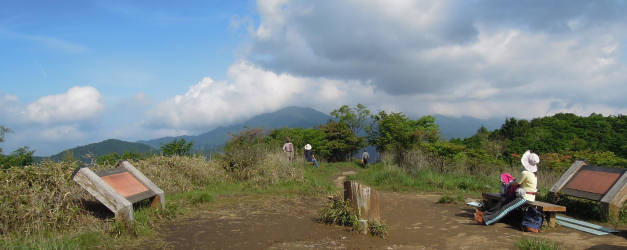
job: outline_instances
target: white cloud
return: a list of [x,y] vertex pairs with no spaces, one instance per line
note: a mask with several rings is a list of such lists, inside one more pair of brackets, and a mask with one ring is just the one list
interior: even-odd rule
[[208,77],[190,87],[185,94],[176,96],[160,104],[153,110],[149,112],[148,124],[158,126],[180,128],[209,127],[228,124],[259,113],[277,109],[294,100],[295,95],[303,92],[311,82],[306,79],[296,77],[286,74],[278,74],[261,69],[245,61],[241,61],[232,65],[229,69],[227,74],[229,80],[218,82]]
[[24,111],[24,117],[28,122],[44,123],[67,122],[80,121],[95,117],[104,109],[105,105],[101,94],[96,88],[89,86],[78,86],[70,88],[66,93],[46,96],[40,98],[26,107]]
[[[627,21],[623,14],[627,6],[605,2],[593,5],[579,2],[537,3],[530,7],[528,2],[501,4],[480,1],[472,2],[450,0],[446,1],[258,1],[260,22],[250,35],[252,40],[246,57],[257,66],[271,72],[279,72],[322,84],[322,90],[314,107],[328,106],[327,99],[342,100],[347,104],[360,102],[416,114],[436,113],[482,117],[518,116],[527,118],[549,115],[556,112],[574,112],[584,116],[592,112],[610,114],[624,113],[627,103],[624,97],[627,79],[627,67],[621,58],[626,35]],[[370,88],[368,92],[354,93],[356,87],[350,82],[358,82],[361,88]]]

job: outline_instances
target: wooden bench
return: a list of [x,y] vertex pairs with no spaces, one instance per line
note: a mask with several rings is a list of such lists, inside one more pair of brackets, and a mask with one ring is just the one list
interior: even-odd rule
[[[561,213],[566,212],[566,207],[549,203],[538,201],[528,202],[529,205],[534,206],[538,210],[544,213],[547,219],[547,223],[551,228],[555,227],[556,220],[555,217],[556,213]],[[500,199],[500,193],[482,193],[482,196],[489,208],[494,203]]]

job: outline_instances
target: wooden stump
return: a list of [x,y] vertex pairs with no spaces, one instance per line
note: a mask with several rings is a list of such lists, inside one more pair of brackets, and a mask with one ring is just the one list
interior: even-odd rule
[[373,189],[365,185],[360,184],[354,181],[344,181],[344,200],[349,202],[354,211],[357,215],[359,219],[365,219],[369,221],[373,221],[380,222],[380,197],[378,193]]

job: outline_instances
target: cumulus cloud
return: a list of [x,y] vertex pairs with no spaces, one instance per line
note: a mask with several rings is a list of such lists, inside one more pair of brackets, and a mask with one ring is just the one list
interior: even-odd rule
[[27,145],[36,150],[36,155],[48,155],[56,153],[63,148],[73,147],[81,143],[94,142],[90,140],[101,135],[95,134],[102,133],[94,122],[103,113],[105,106],[103,98],[99,91],[95,88],[90,86],[77,86],[70,88],[67,92],[55,95],[44,96],[29,104],[25,104],[13,95],[0,92],[0,125],[11,128],[13,133],[7,135],[7,139],[2,146],[8,152]]
[[[258,1],[260,22],[249,34],[252,40],[246,56],[250,62],[268,71],[316,81],[321,79],[337,81],[335,86],[324,86],[323,94],[338,98],[351,81],[356,81],[377,93],[375,106],[392,107],[405,112],[436,112],[480,117],[521,115],[526,118],[548,115],[554,112],[593,112],[611,114],[624,113],[627,105],[624,99],[624,83],[627,79],[627,68],[621,58],[627,33],[626,4],[613,1],[590,2],[584,1],[495,3],[486,1]],[[345,101],[366,103],[371,96],[351,94]]]
[[159,127],[209,127],[215,125],[229,124],[245,117],[269,110],[277,109],[294,98],[296,94],[301,93],[307,86],[307,80],[284,74],[278,74],[258,68],[245,61],[241,61],[231,66],[228,71],[228,81],[215,81],[208,77],[191,86],[185,94],[176,96],[169,100],[160,104],[149,113],[148,124]]
[[89,86],[78,86],[70,88],[66,93],[46,96],[40,98],[27,106],[24,111],[24,117],[27,121],[40,123],[70,122],[83,120],[95,117],[103,110],[105,105],[101,94],[96,88]]
[[286,106],[300,106],[313,107],[323,111],[330,110],[351,101],[353,96],[373,96],[374,91],[369,84],[358,81],[348,81],[323,78],[302,77],[266,70],[247,61],[239,61],[229,68],[226,81],[215,81],[208,77],[191,86],[186,93],[174,97],[158,105],[150,111],[144,125],[150,128],[174,128],[173,132],[179,132],[183,130],[190,132],[195,130],[200,131],[218,126],[231,124],[251,117],[258,114],[275,111]]

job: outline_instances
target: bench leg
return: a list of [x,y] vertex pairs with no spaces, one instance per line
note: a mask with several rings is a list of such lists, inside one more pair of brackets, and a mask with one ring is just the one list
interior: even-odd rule
[[550,212],[548,212],[547,215],[547,224],[548,224],[550,228],[555,228],[556,224],[556,217],[555,219],[556,213]]

